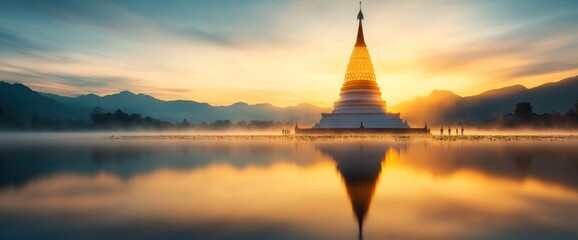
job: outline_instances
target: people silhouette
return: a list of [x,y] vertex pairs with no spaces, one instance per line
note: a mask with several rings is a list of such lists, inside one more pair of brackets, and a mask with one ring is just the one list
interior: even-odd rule
[[458,136],[459,135],[458,130],[456,127],[456,136]]
[[451,136],[451,126],[448,126],[448,136]]
[[463,137],[464,133],[464,128],[462,124],[461,129],[461,134]]
[[444,130],[443,125],[440,129],[440,135],[443,136]]

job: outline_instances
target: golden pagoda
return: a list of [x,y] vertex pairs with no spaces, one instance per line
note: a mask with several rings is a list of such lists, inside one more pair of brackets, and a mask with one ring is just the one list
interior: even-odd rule
[[400,117],[399,113],[388,113],[386,101],[382,100],[380,88],[377,82],[375,73],[369,52],[366,45],[364,36],[363,27],[364,15],[360,8],[357,18],[359,23],[356,42],[348,64],[345,76],[345,80],[341,89],[340,98],[334,103],[334,107],[332,113],[322,113],[322,118],[312,129],[300,129],[297,125],[295,129],[297,134],[318,133],[390,133],[429,133],[429,129],[425,128],[412,128],[404,121]]

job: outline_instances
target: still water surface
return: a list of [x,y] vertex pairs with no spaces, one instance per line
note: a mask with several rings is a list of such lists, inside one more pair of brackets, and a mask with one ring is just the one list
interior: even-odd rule
[[408,141],[376,140],[304,141],[280,140],[153,140],[68,139],[48,140],[34,141],[3,141],[0,147],[0,239],[347,239],[389,239],[578,239],[578,142],[574,140],[550,141],[460,141],[452,142],[421,139]]

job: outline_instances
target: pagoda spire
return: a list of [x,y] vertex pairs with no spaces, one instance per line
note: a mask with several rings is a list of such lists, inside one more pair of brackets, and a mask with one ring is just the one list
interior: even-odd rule
[[[360,4],[360,9],[357,18],[359,24],[357,38],[347,69],[345,78],[345,82],[358,80],[375,81],[376,79],[375,74],[371,60],[370,55],[365,43],[362,24],[364,17]],[[371,88],[379,89],[375,86]],[[356,127],[360,126],[358,122]],[[379,103],[381,106],[381,99]]]
[[361,0],[360,3],[360,8],[357,18],[359,22],[358,30],[357,39],[355,46],[356,47],[366,47],[366,44],[365,44],[363,31],[362,22],[364,20],[364,16],[361,7]]

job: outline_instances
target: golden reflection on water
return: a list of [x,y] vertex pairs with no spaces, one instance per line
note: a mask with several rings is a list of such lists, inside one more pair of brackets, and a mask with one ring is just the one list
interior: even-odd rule
[[[5,175],[0,193],[0,222],[16,229],[32,225],[30,232],[51,233],[58,238],[74,238],[74,228],[80,235],[92,227],[98,227],[108,236],[121,237],[130,235],[134,229],[145,229],[142,238],[172,238],[260,239],[355,239],[363,233],[364,239],[516,238],[532,236],[538,238],[574,237],[578,235],[578,210],[578,155],[572,143],[446,143],[422,141],[403,142],[327,141],[328,142],[242,143],[231,142],[207,143],[190,142],[175,144],[124,143],[111,145],[65,145],[77,153],[73,162],[88,161],[88,166],[58,166],[64,155],[52,148],[42,148],[19,150],[0,149],[7,156],[21,156],[34,164],[18,166],[20,159],[2,159],[1,173],[36,165],[43,155],[55,170],[32,172],[28,176]],[[14,237],[19,233],[6,228],[0,230],[0,236]],[[50,221],[68,225],[61,233]],[[26,235],[40,239],[42,235]]]

